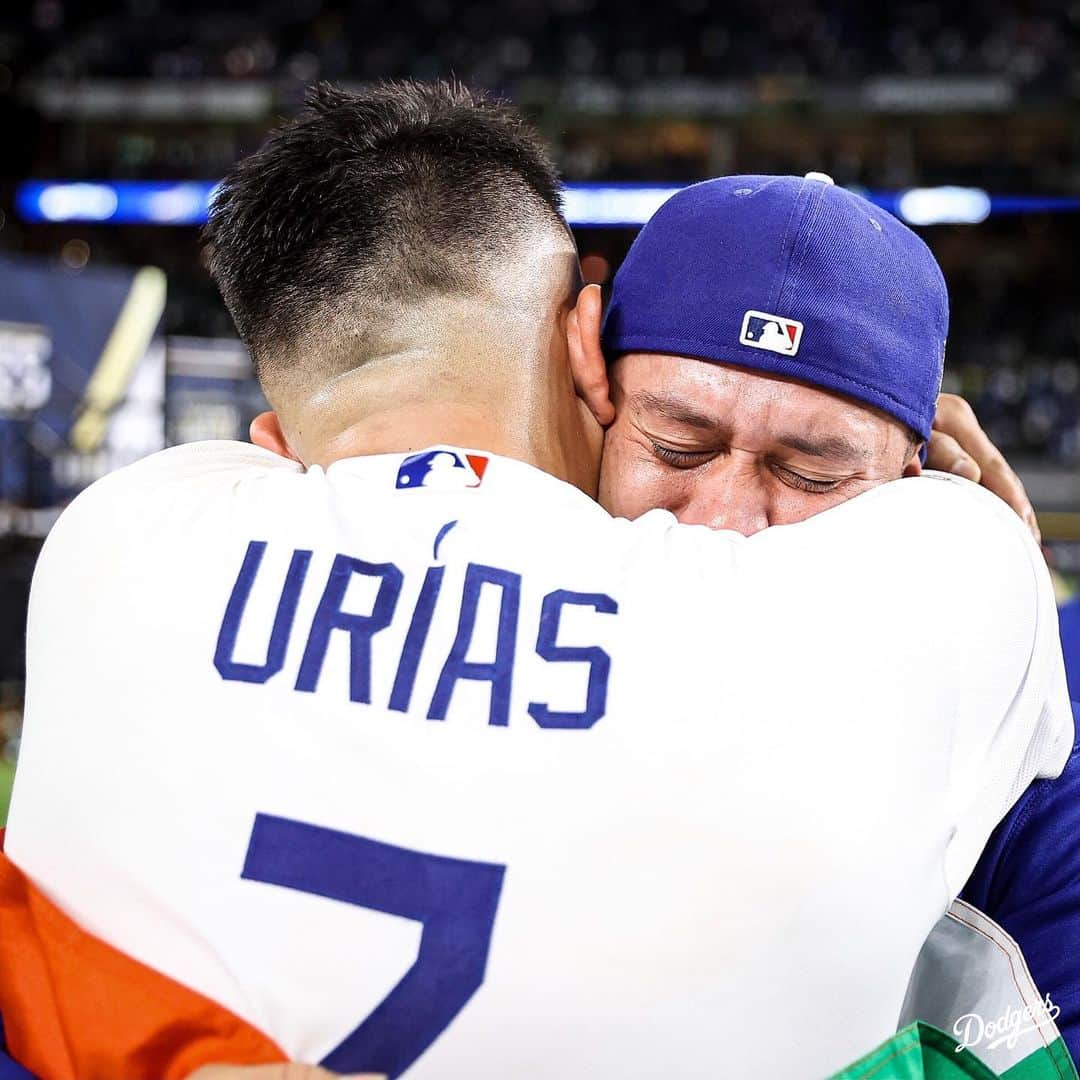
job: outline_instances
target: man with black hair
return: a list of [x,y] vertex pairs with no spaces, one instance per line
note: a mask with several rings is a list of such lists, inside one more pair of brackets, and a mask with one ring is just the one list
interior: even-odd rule
[[[943,478],[885,485],[809,522],[749,538],[680,526],[665,512],[614,521],[595,502],[602,430],[614,418],[599,341],[600,291],[581,287],[573,242],[558,212],[557,177],[541,146],[514,113],[453,85],[401,84],[352,95],[329,90],[226,178],[211,214],[211,265],[274,409],[252,427],[254,446],[215,442],[175,448],[107,477],[74,502],[51,533],[37,571],[29,623],[27,719],[0,883],[0,1005],[11,1052],[38,1076],[182,1076],[204,1062],[320,1061],[329,1069],[441,1078],[827,1075],[892,1033],[915,956],[1003,813],[1034,776],[1058,771],[1072,741],[1048,577],[1037,548],[1001,501]],[[895,601],[884,611],[869,583],[888,566]],[[955,617],[947,628],[924,615],[946,600]]]

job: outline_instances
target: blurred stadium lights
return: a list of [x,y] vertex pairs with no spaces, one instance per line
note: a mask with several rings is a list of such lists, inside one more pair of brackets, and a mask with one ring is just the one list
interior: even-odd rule
[[16,208],[23,221],[52,223],[63,222],[156,225],[199,225],[206,221],[207,209],[217,183],[204,181],[184,182],[121,181],[117,182],[50,182],[32,181],[20,185],[16,194]]
[[[203,225],[216,183],[209,181],[168,182],[164,181],[70,182],[29,181],[18,186],[16,204],[21,219],[31,223],[56,223],[61,222],[142,225]],[[912,225],[975,224],[997,214],[1080,211],[1080,198],[992,195],[981,189],[946,186],[893,192],[860,190],[868,199]],[[663,203],[685,185],[569,183],[564,190],[564,207],[568,222],[575,227],[636,227],[644,224]]]
[[[747,77],[719,81],[713,77],[658,75],[637,85],[622,85],[608,74],[592,73],[559,78],[539,74],[515,87],[518,104],[544,104],[555,98],[561,107],[597,115],[639,115],[685,113],[729,117],[797,101],[826,108],[888,114],[1002,113],[1015,106],[1020,93],[1013,77],[995,73],[918,75],[896,73],[851,79],[844,83],[817,77],[759,79]],[[254,57],[251,49],[243,45],[229,49],[221,58],[222,73],[200,78],[128,78],[92,77],[75,80],[47,76],[25,80],[21,94],[50,119],[114,121],[121,118],[185,122],[194,118],[257,122],[294,103],[300,91],[291,79],[247,78]],[[363,89],[365,82],[342,79],[345,89]],[[0,87],[5,71],[0,66]]]
[[900,218],[911,225],[958,224],[977,224],[985,220],[991,213],[992,201],[988,193],[982,189],[951,186],[943,186],[935,188],[917,188],[906,191],[897,200],[896,209]]
[[44,184],[35,199],[34,204],[40,220],[53,222],[74,221],[106,221],[113,217],[118,208],[118,197],[113,185],[96,183]]
[[97,79],[74,80],[58,79],[30,80],[23,86],[23,93],[46,116],[53,119],[101,120],[110,121],[123,117],[145,120],[189,122],[194,119],[207,119],[216,122],[258,120],[272,114],[276,103],[276,92],[270,83],[207,78],[200,80],[147,80]]
[[568,222],[573,226],[599,227],[636,226],[644,224],[658,208],[685,185],[650,186],[638,184],[567,184],[564,189],[563,208]]

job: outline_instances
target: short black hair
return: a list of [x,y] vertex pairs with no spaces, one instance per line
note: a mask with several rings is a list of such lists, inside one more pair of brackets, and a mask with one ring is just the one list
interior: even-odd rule
[[209,266],[261,378],[278,375],[299,356],[322,352],[318,336],[343,369],[363,361],[369,327],[395,306],[434,295],[475,291],[483,287],[482,266],[505,263],[504,253],[539,220],[562,227],[559,176],[539,137],[517,110],[457,82],[382,82],[355,94],[323,83],[313,88],[298,118],[273,132],[260,149],[230,169],[215,195],[204,237],[209,245]]

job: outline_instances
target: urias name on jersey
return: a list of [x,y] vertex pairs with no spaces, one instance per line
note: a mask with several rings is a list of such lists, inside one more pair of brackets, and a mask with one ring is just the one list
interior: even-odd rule
[[[613,519],[581,492],[519,462],[447,446],[307,468],[243,444],[205,442],[164,452],[101,480],[67,509],[43,549],[30,605],[26,723],[6,845],[0,939],[24,941],[4,956],[0,1006],[12,1047],[32,1050],[36,1031],[60,1032],[82,1076],[177,1076],[240,1039],[228,1060],[319,1060],[332,1069],[437,1078],[829,1075],[893,1033],[918,950],[965,880],[995,824],[1034,776],[1057,773],[1073,741],[1049,581],[1038,550],[1003,502],[962,482],[933,476],[889,483],[807,522],[746,537],[682,526],[659,510],[632,523]],[[138,1030],[110,1038],[120,1022],[78,1023],[90,971],[98,994],[114,980]]]
[[[442,667],[425,716],[431,720],[445,720],[456,685],[463,680],[490,683],[489,725],[507,726],[519,629],[522,575],[509,569],[469,562],[459,592],[441,601],[461,613],[456,634]],[[399,619],[399,599],[407,584],[402,569],[394,562],[374,564],[340,552],[334,556],[304,643],[293,687],[298,691],[315,693],[333,633],[342,630],[349,640],[350,670],[347,690],[350,701],[371,705],[372,638]],[[313,552],[305,549],[293,549],[270,627],[259,628],[269,641],[265,663],[251,664],[234,659],[243,615],[266,550],[266,541],[251,541],[248,546],[222,620],[213,662],[224,680],[264,683],[283,669],[289,649],[295,618]],[[555,589],[543,596],[537,625],[532,628],[536,654],[546,662],[584,664],[588,670],[581,709],[555,711],[547,702],[529,702],[526,712],[541,727],[590,727],[605,713],[610,655],[598,646],[569,646],[557,644],[565,609],[582,608],[603,614],[617,614],[619,604],[605,593]],[[413,609],[400,615],[408,628],[396,663],[389,697],[379,704],[399,713],[409,712],[418,670],[441,593],[446,567],[434,564],[426,569]],[[476,642],[479,606],[486,587],[495,592],[498,611],[492,642]],[[353,584],[375,588],[375,598],[369,614],[347,612],[345,598]],[[488,646],[491,661],[477,662],[466,659],[477,646]],[[436,536],[435,554],[441,539],[457,522],[449,521]]]

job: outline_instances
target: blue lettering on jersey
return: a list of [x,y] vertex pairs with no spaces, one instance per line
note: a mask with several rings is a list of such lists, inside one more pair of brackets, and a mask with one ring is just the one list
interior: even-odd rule
[[[295,686],[296,691],[315,692],[331,633],[335,630],[345,630],[350,636],[350,700],[370,704],[371,658],[371,640],[373,635],[390,624],[402,586],[403,574],[393,563],[374,564],[340,554],[335,557],[327,584],[315,615]],[[359,615],[343,612],[342,605],[352,577],[357,574],[381,579],[371,615]]]
[[233,659],[240,622],[267,546],[265,542],[251,541],[248,546],[238,577],[227,604],[217,641],[214,659],[215,666],[224,679],[257,683],[264,683],[283,668],[287,646],[294,620],[301,590],[312,554],[309,550],[294,551],[279,601],[270,635],[266,661],[261,665],[239,663]]
[[[308,632],[293,688],[311,694],[318,688],[327,650],[335,630],[348,634],[350,649],[349,700],[365,705],[372,702],[372,638],[398,621],[408,622],[387,705],[390,710],[406,713],[411,709],[418,670],[430,652],[429,633],[438,605],[455,602],[458,611],[457,630],[447,656],[430,660],[440,673],[426,715],[429,720],[442,721],[452,714],[453,693],[461,680],[489,683],[488,725],[501,728],[509,725],[521,603],[522,575],[507,569],[474,563],[467,564],[460,596],[443,596],[444,566],[428,567],[411,614],[406,614],[398,608],[405,577],[395,563],[372,563],[340,553],[334,559]],[[526,710],[541,729],[589,729],[605,715],[611,667],[610,655],[597,645],[559,643],[561,619],[568,605],[589,608],[598,615],[617,615],[618,603],[606,594],[556,589],[542,600],[535,650],[540,659],[552,664],[587,664],[588,673],[585,699],[580,710],[556,711],[543,701],[531,701]],[[238,635],[267,545],[263,540],[250,542],[224,611],[214,656],[214,665],[224,680],[264,683],[284,668],[298,605],[312,557],[310,550],[294,550],[281,592],[269,636],[265,663],[242,663],[233,659]],[[350,583],[358,576],[379,580],[371,613],[358,614],[344,609]],[[495,632],[488,641],[477,638],[477,615],[484,591],[500,605]]]
[[405,640],[400,661],[388,704],[392,711],[406,712],[409,708],[420,660],[430,627],[441,586],[445,568],[441,566],[432,566],[427,571]]
[[[455,685],[460,679],[486,681],[492,684],[488,723],[494,726],[507,726],[509,714],[511,685],[517,632],[521,582],[520,575],[506,570],[470,563],[466,571],[461,610],[457,634],[437,684],[427,716],[433,720],[444,720]],[[489,662],[470,662],[465,659],[472,644],[481,590],[487,584],[498,587],[500,591],[500,608],[493,660]]]
[[565,712],[553,711],[545,704],[531,703],[527,710],[541,728],[590,728],[605,714],[610,666],[610,656],[600,647],[561,646],[557,644],[561,616],[566,605],[588,606],[601,613],[617,615],[618,605],[609,595],[594,593],[589,594],[558,590],[547,595],[543,602],[536,651],[542,658],[550,662],[584,662],[589,664],[589,671],[585,709],[580,712]]

